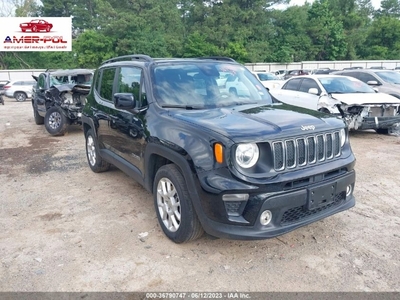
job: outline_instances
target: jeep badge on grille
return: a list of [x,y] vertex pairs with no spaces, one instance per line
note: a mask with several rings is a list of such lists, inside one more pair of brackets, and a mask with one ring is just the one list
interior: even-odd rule
[[303,131],[310,130],[315,130],[315,126],[314,125],[310,125],[306,126],[302,125],[301,128],[301,130],[305,130]]

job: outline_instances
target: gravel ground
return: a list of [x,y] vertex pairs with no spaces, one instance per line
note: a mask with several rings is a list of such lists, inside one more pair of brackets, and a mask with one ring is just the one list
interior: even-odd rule
[[245,292],[268,291],[400,291],[400,223],[399,182],[400,136],[379,135],[372,131],[352,133],[350,138],[357,160],[356,207],[276,238],[259,241],[238,241],[217,239],[207,236],[188,244],[176,245],[167,239],[158,225],[151,195],[121,171],[114,169],[102,174],[94,174],[86,164],[83,132],[78,126],[70,128],[69,133],[62,137],[51,137],[43,127],[34,123],[30,100],[20,103],[6,97],[4,106],[0,106],[0,291],[176,291],[240,291]]

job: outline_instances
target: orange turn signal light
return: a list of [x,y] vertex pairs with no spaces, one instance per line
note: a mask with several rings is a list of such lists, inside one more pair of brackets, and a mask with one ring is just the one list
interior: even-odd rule
[[214,146],[214,155],[217,162],[221,164],[223,163],[223,146],[221,144],[217,143],[215,143]]

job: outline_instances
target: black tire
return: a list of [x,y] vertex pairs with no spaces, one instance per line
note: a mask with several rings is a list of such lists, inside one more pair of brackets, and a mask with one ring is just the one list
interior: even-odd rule
[[2,96],[0,94],[0,102],[3,106],[4,104],[4,100]]
[[48,109],[45,116],[44,121],[44,122],[46,129],[51,135],[56,136],[61,136],[65,134],[68,128],[69,123],[69,119],[64,115],[60,108],[53,106]]
[[99,152],[97,146],[97,142],[94,134],[92,129],[89,129],[86,134],[85,136],[86,146],[86,156],[90,167],[93,172],[98,173],[104,172],[110,169],[110,165],[111,164],[103,160],[99,154]]
[[[153,187],[153,194],[156,213],[160,226],[167,237],[176,243],[182,243],[197,239],[202,236],[204,232],[200,222],[195,211],[189,195],[188,189],[185,180],[176,165],[172,164],[168,164],[161,167],[156,174]],[[164,197],[166,193],[169,197]]]
[[44,123],[44,117],[40,116],[37,110],[33,105],[32,108],[33,106],[34,119],[36,124],[39,125],[45,124]]
[[16,101],[20,102],[24,102],[27,98],[27,95],[23,92],[17,92],[14,95],[14,99],[15,97]]
[[389,133],[389,129],[387,128],[385,129],[376,129],[375,131],[379,134],[388,134]]

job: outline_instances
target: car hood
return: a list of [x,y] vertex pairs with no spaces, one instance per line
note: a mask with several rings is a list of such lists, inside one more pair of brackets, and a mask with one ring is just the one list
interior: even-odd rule
[[337,100],[338,100],[347,105],[356,105],[377,104],[400,104],[400,100],[395,97],[388,94],[382,93],[350,93],[348,94],[332,94],[332,97]]
[[280,103],[278,104],[259,106],[252,105],[238,106],[231,108],[220,108],[208,110],[192,110],[188,111],[174,110],[170,111],[171,116],[178,119],[192,124],[195,126],[201,126],[210,130],[221,134],[235,142],[254,142],[291,136],[295,136],[317,132],[336,129],[345,127],[343,121],[335,117],[315,111]]

